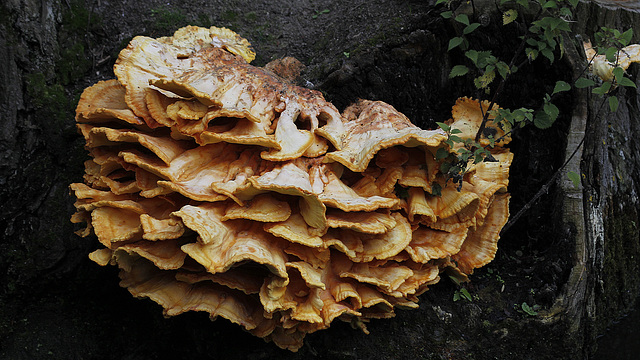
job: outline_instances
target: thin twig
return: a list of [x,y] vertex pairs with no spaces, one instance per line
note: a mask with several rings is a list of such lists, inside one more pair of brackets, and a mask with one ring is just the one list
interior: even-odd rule
[[509,219],[509,220],[502,229],[500,233],[501,237],[526,211],[528,211],[531,207],[543,194],[547,193],[552,184],[557,178],[561,172],[575,155],[584,142],[585,137],[584,135],[582,139],[569,158],[565,162],[554,174],[539,190],[514,216]]
[[[586,132],[580,142],[576,147],[571,155],[567,159],[563,164],[543,186],[539,190],[514,216],[509,219],[509,220],[502,229],[500,233],[501,237],[512,225],[516,223],[519,218],[527,211],[531,208],[531,207],[543,194],[547,193],[553,182],[557,179],[561,172],[568,164],[573,158],[584,142],[586,137]],[[605,103],[605,99],[603,99],[596,113],[598,117]]]

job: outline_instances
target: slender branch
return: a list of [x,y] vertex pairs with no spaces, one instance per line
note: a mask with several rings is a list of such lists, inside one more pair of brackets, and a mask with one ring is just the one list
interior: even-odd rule
[[473,18],[474,20],[477,19],[477,15],[474,1],[473,0],[469,1],[471,2]]
[[547,193],[552,184],[558,177],[560,173],[574,156],[582,145],[585,139],[584,135],[582,139],[569,158],[565,162],[553,175],[538,191],[514,216],[509,219],[509,220],[502,229],[500,233],[501,237],[526,211],[528,211],[539,198],[546,193]]
[[[557,179],[561,172],[568,164],[573,158],[584,142],[586,137],[586,133],[582,138],[580,142],[576,147],[572,153],[563,164],[543,186],[539,190],[514,216],[512,216],[502,229],[500,233],[501,236],[508,231],[509,228],[518,221],[521,216],[532,207],[534,203],[543,195],[547,193],[553,182]],[[596,116],[599,115],[605,103],[605,99],[603,99],[596,113]]]

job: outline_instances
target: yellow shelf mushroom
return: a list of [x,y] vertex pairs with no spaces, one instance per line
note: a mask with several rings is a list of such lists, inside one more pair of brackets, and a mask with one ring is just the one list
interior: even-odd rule
[[[255,55],[247,41],[227,29],[188,27],[178,30],[173,36],[157,39],[137,36],[120,54],[115,66],[116,79],[100,82],[84,90],[77,108],[76,121],[92,159],[85,163],[85,182],[70,185],[77,199],[72,222],[88,224],[78,235],[95,234],[102,246],[88,256],[99,265],[118,265],[122,285],[137,297],[148,297],[162,306],[167,317],[190,311],[204,311],[213,319],[221,316],[277,346],[294,351],[302,346],[305,334],[327,328],[337,318],[363,325],[368,319],[393,317],[395,307],[416,308],[419,295],[440,280],[439,274],[449,268],[464,276],[494,259],[500,229],[508,219],[508,170],[513,156],[503,146],[510,139],[506,138],[491,150],[498,162],[475,165],[465,176],[460,190],[446,184],[434,154],[440,147],[449,151],[444,131],[420,129],[387,103],[362,100],[341,113],[318,92],[293,85],[267,70],[249,65]],[[477,131],[482,114],[478,101],[463,98],[453,107],[452,127],[460,126],[466,135]],[[441,197],[430,194],[435,183],[443,188]]]

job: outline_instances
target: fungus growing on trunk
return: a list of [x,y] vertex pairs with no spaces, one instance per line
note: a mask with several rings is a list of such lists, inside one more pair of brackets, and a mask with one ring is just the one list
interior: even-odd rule
[[[226,29],[187,27],[166,38],[135,37],[114,65],[117,79],[101,82],[84,90],[75,117],[92,159],[86,162],[85,182],[70,185],[77,199],[73,222],[88,224],[79,235],[95,234],[103,247],[90,254],[91,259],[101,265],[118,265],[123,286],[137,297],[148,297],[162,306],[167,317],[187,311],[205,311],[214,319],[221,316],[280,347],[295,351],[302,346],[305,334],[329,327],[335,318],[363,325],[368,319],[393,317],[395,307],[416,308],[419,295],[439,281],[439,274],[449,267],[464,277],[491,260],[495,254],[499,233],[508,216],[508,171],[512,157],[502,142],[491,150],[497,162],[476,164],[464,177],[460,190],[447,185],[434,154],[442,147],[449,151],[444,131],[419,129],[389,104],[362,100],[341,113],[318,92],[295,86],[267,70],[249,65],[254,55],[247,41]],[[454,107],[453,127],[465,119],[463,136],[472,137],[479,126],[480,103],[466,98]],[[430,194],[436,182],[442,189],[442,195]]]
[[583,43],[583,45],[587,60],[590,61],[590,69],[592,73],[599,77],[604,81],[612,81],[614,78],[614,69],[619,66],[625,72],[633,62],[640,62],[640,44],[634,44],[626,46],[616,52],[613,61],[609,61],[605,54],[598,55],[595,49],[589,40]]

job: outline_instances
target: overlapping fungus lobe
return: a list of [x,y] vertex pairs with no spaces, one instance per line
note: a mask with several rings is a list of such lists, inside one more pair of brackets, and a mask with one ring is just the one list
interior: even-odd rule
[[[439,281],[441,272],[447,270],[463,278],[494,258],[501,229],[508,216],[508,171],[513,155],[503,147],[508,137],[490,151],[498,162],[474,164],[465,175],[459,190],[447,184],[435,154],[439,147],[449,151],[443,130],[421,130],[387,103],[361,100],[341,113],[317,91],[297,87],[266,70],[248,64],[255,56],[248,42],[227,29],[187,27],[166,38],[136,37],[121,53],[115,66],[116,79],[101,82],[83,91],[75,117],[91,157],[85,164],[85,182],[70,185],[77,199],[72,222],[88,224],[79,235],[95,234],[102,247],[88,256],[99,265],[118,265],[122,285],[137,297],[148,297],[162,306],[167,317],[194,310],[208,313],[212,319],[222,316],[255,335],[294,352],[302,346],[305,334],[327,328],[336,319],[355,322],[366,332],[364,320],[393,317],[395,308],[417,308],[418,296]],[[449,125],[462,130],[461,138],[473,138],[483,117],[478,101],[462,98],[454,105]],[[431,193],[436,184],[443,189],[439,197]]]

